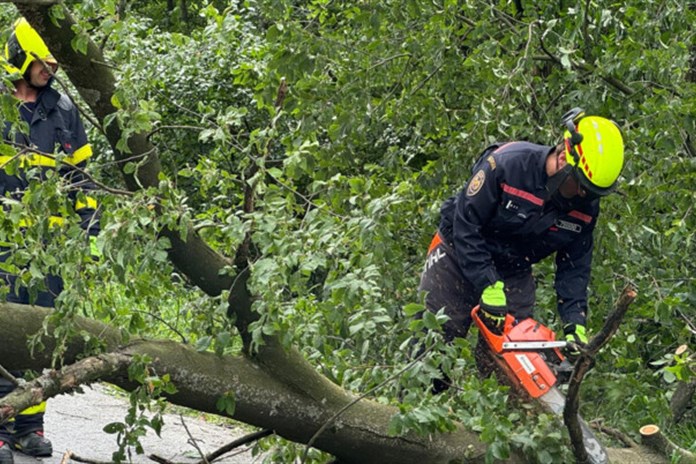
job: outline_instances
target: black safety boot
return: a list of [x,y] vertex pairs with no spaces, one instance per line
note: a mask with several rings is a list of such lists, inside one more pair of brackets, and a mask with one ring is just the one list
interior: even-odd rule
[[15,449],[25,454],[36,457],[47,457],[52,455],[52,445],[50,441],[44,437],[43,431],[35,431],[15,438]]
[[0,439],[0,464],[14,464],[14,460],[12,450],[10,444]]

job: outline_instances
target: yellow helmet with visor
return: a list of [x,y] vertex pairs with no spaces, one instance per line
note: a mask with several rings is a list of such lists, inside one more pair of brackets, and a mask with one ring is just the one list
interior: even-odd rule
[[614,190],[624,164],[624,147],[623,138],[616,123],[608,119],[597,116],[586,116],[583,110],[579,108],[575,108],[562,117],[566,129],[564,136],[567,163],[573,167],[572,173],[578,183],[585,191],[593,196],[604,196],[609,194]]
[[5,46],[4,55],[4,66],[8,73],[13,74],[17,73],[24,76],[33,61],[38,58],[49,64],[57,65],[57,62],[51,53],[43,40],[32,26],[27,22],[25,18],[20,18],[14,24],[13,31],[8,40]]

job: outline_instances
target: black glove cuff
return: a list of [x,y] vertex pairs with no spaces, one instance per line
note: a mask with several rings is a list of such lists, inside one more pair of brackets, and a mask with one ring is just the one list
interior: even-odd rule
[[564,335],[573,334],[577,333],[576,332],[576,324],[571,323],[563,326],[563,329]]
[[480,306],[481,310],[485,312],[494,316],[501,316],[499,317],[505,316],[508,312],[507,307],[503,306],[489,306],[482,302],[481,302]]

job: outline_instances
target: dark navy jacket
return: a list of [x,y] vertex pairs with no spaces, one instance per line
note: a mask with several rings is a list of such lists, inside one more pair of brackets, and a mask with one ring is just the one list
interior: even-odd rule
[[[32,147],[36,152],[20,156],[20,166],[24,168],[39,167],[44,171],[55,168],[58,163],[60,174],[72,184],[80,184],[79,189],[72,189],[68,194],[74,205],[76,212],[80,215],[82,227],[88,231],[90,235],[96,235],[99,230],[99,222],[96,213],[97,206],[95,200],[88,196],[82,201],[78,200],[78,192],[85,192],[94,188],[94,184],[87,181],[86,177],[73,167],[84,168],[88,159],[92,154],[78,110],[69,98],[50,87],[45,87],[38,96],[36,103],[28,114],[29,134],[12,133],[10,123],[6,123],[3,132],[3,140],[12,141],[21,146]],[[14,174],[8,174],[5,169],[0,169],[0,195],[20,199],[29,184],[21,170]],[[42,155],[40,153],[55,155],[62,152],[65,156],[60,164],[54,158]],[[0,159],[0,167],[12,161],[12,156],[2,155]]]
[[521,142],[493,145],[486,150],[474,167],[472,177],[459,194],[447,200],[441,210],[440,230],[446,241],[453,245],[459,266],[464,276],[479,291],[499,280],[519,272],[531,272],[531,265],[556,252],[556,273],[555,288],[557,293],[559,313],[564,323],[586,324],[587,288],[589,282],[593,245],[593,232],[599,212],[599,200],[588,201],[577,199],[563,206],[557,206],[547,199],[546,183],[548,179],[545,168],[546,159],[554,147]]

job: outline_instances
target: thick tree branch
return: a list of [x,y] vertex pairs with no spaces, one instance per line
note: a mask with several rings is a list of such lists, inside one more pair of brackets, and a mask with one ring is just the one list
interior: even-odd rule
[[603,327],[589,342],[576,362],[574,370],[569,383],[564,414],[564,422],[568,430],[576,458],[579,463],[584,463],[588,461],[588,456],[583,443],[583,434],[578,416],[580,386],[586,374],[594,364],[594,358],[599,351],[611,338],[617,330],[630,305],[637,296],[636,290],[629,286],[624,289],[614,309],[607,319]]
[[[120,349],[121,335],[114,328],[89,320],[77,317],[73,322],[76,329],[101,338],[107,351],[119,351],[118,357],[145,353],[154,360],[151,367],[158,375],[169,374],[178,391],[168,398],[172,403],[219,415],[226,415],[217,409],[217,401],[223,395],[233,394],[236,400],[234,419],[265,429],[272,429],[280,436],[298,443],[307,443],[317,429],[353,400],[354,396],[331,383],[315,372],[307,371],[307,377],[295,378],[290,384],[286,376],[298,371],[290,367],[282,376],[268,371],[265,366],[245,356],[217,356],[211,353],[196,352],[192,347],[169,341],[136,341]],[[446,464],[483,462],[486,447],[476,435],[459,427],[452,432],[421,437],[413,434],[393,438],[387,433],[389,421],[399,409],[363,399],[342,413],[332,428],[317,438],[315,447],[333,454],[343,463],[368,464],[390,462],[405,464]],[[41,341],[47,348],[31,354],[26,345],[26,339],[40,329],[51,309],[21,305],[0,304],[0,359],[7,360],[5,367],[9,369],[28,368],[39,370],[50,365],[54,340],[46,335]],[[655,456],[642,449],[608,449],[611,463],[668,463],[663,457]],[[65,362],[73,362],[85,348],[84,337],[77,336],[68,341]],[[277,357],[272,363],[295,363],[300,356],[298,352],[272,349],[270,355]],[[102,379],[127,389],[134,388],[125,375],[116,370]],[[508,463],[524,462],[522,455],[514,454]]]
[[20,386],[10,395],[0,400],[0,424],[4,423],[26,408],[36,405],[56,395],[73,391],[81,385],[89,384],[101,378],[110,378],[116,375],[124,375],[132,357],[117,353],[106,353],[98,356],[87,358],[76,363],[65,367],[59,371],[52,371]]

